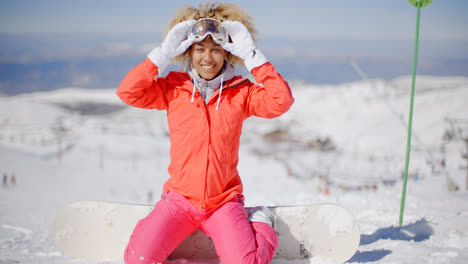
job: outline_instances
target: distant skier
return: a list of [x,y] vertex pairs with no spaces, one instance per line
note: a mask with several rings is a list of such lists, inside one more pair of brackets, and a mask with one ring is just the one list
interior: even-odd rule
[[[168,31],[162,44],[149,53],[146,60],[130,71],[120,84],[117,94],[127,104],[141,108],[167,110],[171,144],[169,172],[170,178],[164,185],[161,199],[150,214],[136,225],[123,257],[126,263],[162,263],[185,238],[199,228],[212,239],[222,264],[257,263],[269,263],[273,257],[278,245],[278,237],[272,226],[272,215],[267,208],[260,207],[250,216],[245,215],[243,188],[237,169],[240,138],[243,120],[251,116],[274,118],[288,111],[294,101],[288,84],[256,46],[253,36],[256,32],[250,16],[238,5],[207,2],[198,8],[184,7],[179,10],[168,25]],[[234,65],[243,63],[262,86],[236,75]],[[184,71],[170,72],[165,78],[161,75],[172,60],[184,62]]]
[[3,182],[2,183],[4,187],[7,187],[8,185],[8,176],[5,172],[3,175]]
[[12,173],[11,178],[10,180],[12,185],[16,185],[16,177],[15,173]]

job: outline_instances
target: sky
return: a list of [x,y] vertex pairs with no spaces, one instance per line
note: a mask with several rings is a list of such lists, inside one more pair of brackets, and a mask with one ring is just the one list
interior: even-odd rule
[[[163,31],[176,10],[183,5],[197,6],[207,1],[157,0],[76,0],[1,0],[0,5],[0,92],[6,87],[11,90],[26,75],[34,78],[34,83],[46,81],[52,83],[53,79],[44,80],[45,73],[57,71],[59,62],[69,61],[60,67],[62,74],[84,81],[61,83],[56,85],[114,86],[128,68],[162,42]],[[280,68],[292,72],[287,77],[328,82],[351,81],[351,77],[338,77],[355,73],[342,68],[324,68],[318,63],[329,63],[347,64],[346,58],[367,58],[367,70],[369,76],[388,78],[407,73],[414,49],[417,9],[406,0],[291,0],[285,1],[248,0],[229,2],[241,5],[253,18],[259,33],[257,46]],[[419,51],[423,72],[429,74],[458,75],[468,75],[468,0],[434,0],[432,4],[421,9],[421,23]],[[113,75],[109,64],[83,63],[77,66],[76,60],[93,60],[114,59],[113,65],[122,65],[116,72],[119,77],[109,84],[92,82],[89,73],[81,73],[91,65],[100,70],[106,69],[109,75]],[[50,64],[32,69],[31,64],[45,62]],[[315,70],[321,70],[320,77],[310,75]],[[139,58],[132,61],[123,61],[123,58]],[[111,78],[101,74],[100,79]],[[380,66],[387,66],[377,70],[375,65]],[[317,67],[310,69],[311,62]],[[377,57],[385,60],[375,61]],[[400,66],[403,59],[404,69]]]
[[[329,1],[325,0],[249,1],[230,1],[240,5],[253,17],[262,37],[266,38],[304,40],[328,39],[365,40],[413,40],[415,32],[416,8],[405,0],[339,0]],[[40,1],[28,0],[2,0],[0,11],[0,33],[51,34],[94,34],[115,35],[136,34],[154,34],[159,36],[172,16],[179,7],[187,4],[196,6],[206,1],[189,1],[173,0],[169,1],[145,0],[132,1],[122,0],[82,0],[78,1],[64,0],[46,0]],[[436,0],[431,4],[421,10],[421,39],[444,41],[456,46],[456,43],[468,42],[468,0]],[[436,55],[450,54],[454,51],[439,50]],[[461,55],[468,56],[468,52],[460,51]]]
[[[405,0],[356,0],[352,1],[346,0],[327,1],[323,0],[306,0],[272,1],[259,0],[255,1],[229,1],[239,4],[256,19],[258,28],[266,34],[278,36],[284,34],[305,37],[320,37],[324,36],[343,37],[406,37],[407,27],[413,25],[416,9]],[[49,32],[86,32],[107,33],[150,32],[162,30],[179,6],[188,4],[195,6],[206,1],[187,1],[173,0],[169,1],[147,0],[130,1],[124,0],[83,0],[79,1],[63,0],[46,0],[42,1],[26,0],[2,0],[0,12],[0,32],[32,32],[36,33]],[[426,29],[431,27],[431,37],[442,39],[468,39],[467,28],[467,20],[468,2],[464,0],[436,0],[430,5],[422,9],[422,21]]]

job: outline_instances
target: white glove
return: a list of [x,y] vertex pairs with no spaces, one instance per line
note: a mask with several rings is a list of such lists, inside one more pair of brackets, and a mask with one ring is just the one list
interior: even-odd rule
[[231,38],[232,43],[227,42],[221,45],[223,49],[227,50],[232,54],[244,60],[245,65],[249,72],[254,68],[264,64],[264,63],[269,62],[262,52],[256,48],[251,35],[247,28],[240,22],[236,21],[225,21],[221,23],[221,24]]
[[146,56],[159,68],[159,74],[161,75],[162,73],[169,64],[171,59],[181,54],[187,50],[194,42],[187,37],[189,31],[194,24],[196,20],[189,20],[178,23],[174,26],[168,33],[161,45],[157,47]]

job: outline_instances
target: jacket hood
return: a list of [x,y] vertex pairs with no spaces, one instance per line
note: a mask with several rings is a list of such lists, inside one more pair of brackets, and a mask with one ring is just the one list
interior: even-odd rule
[[[236,76],[235,67],[225,59],[223,67],[221,70],[221,73],[215,78],[211,80],[206,80],[200,77],[200,76],[196,70],[193,66],[192,60],[189,60],[185,66],[185,72],[189,74],[189,76],[193,79],[194,87],[193,96],[195,92],[195,86],[202,96],[203,100],[207,103],[216,90],[222,88],[224,82],[230,80]],[[221,95],[222,90],[221,89],[218,100]]]

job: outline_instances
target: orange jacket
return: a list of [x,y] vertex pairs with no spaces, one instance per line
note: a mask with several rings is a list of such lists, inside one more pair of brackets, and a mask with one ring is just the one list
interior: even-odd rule
[[276,71],[272,63],[266,63],[252,70],[253,75],[258,83],[263,83],[264,86],[254,84],[247,79],[237,76],[224,82],[219,109],[215,110],[220,89],[215,92],[206,104],[197,90],[193,102],[191,102],[193,87],[192,79],[184,71],[170,72],[167,77],[159,78],[154,77],[158,72],[158,68],[148,59],[130,71],[120,84],[117,94],[126,104],[141,108],[166,110],[170,133],[171,147],[170,151],[171,161],[168,169],[170,177],[164,186],[164,190],[174,190],[183,195],[199,209],[204,210],[219,207],[243,191],[242,183],[237,170],[239,145],[243,121],[250,116],[270,118],[278,117],[290,108],[294,100],[287,82]]

